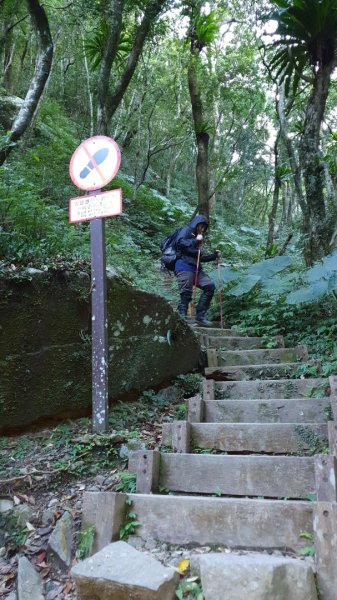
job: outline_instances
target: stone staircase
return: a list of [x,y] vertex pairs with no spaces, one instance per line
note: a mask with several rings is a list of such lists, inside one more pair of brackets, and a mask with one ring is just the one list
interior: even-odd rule
[[[137,474],[137,494],[87,494],[84,500],[84,524],[96,524],[96,550],[100,549],[114,538],[122,522],[127,496],[139,523],[137,535],[179,545],[214,545],[236,549],[272,551],[295,554],[308,545],[308,539],[312,535],[315,543],[318,590],[320,600],[337,600],[337,499],[336,486],[337,424],[331,418],[337,419],[337,377],[311,379],[289,378],[308,358],[307,347],[284,348],[283,338],[279,336],[267,342],[274,347],[268,350],[265,340],[254,337],[243,337],[231,330],[197,328],[202,344],[207,348],[208,366],[205,370],[202,393],[188,400],[188,420],[163,424],[162,451],[141,451],[131,454],[128,470]],[[283,599],[297,598],[290,594]]]

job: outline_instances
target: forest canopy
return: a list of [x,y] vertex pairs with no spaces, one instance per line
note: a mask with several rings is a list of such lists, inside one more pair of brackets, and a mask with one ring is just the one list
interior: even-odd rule
[[[108,224],[107,247],[110,260],[144,288],[157,279],[153,264],[159,255],[159,240],[198,211],[211,219],[213,241],[223,252],[223,264],[236,268],[269,258],[291,254],[295,259],[290,270],[308,268],[334,252],[336,233],[337,153],[336,96],[337,8],[334,0],[282,0],[206,2],[202,0],[111,0],[105,3],[100,0],[0,0],[1,29],[0,154],[1,165],[0,252],[5,264],[41,262],[88,257],[88,225],[68,226],[66,204],[75,191],[68,178],[68,162],[73,151],[82,140],[94,134],[105,134],[116,140],[122,152],[122,167],[111,187],[122,186],[124,199],[124,214]],[[251,282],[240,287],[247,294],[260,288]],[[322,288],[334,293],[333,278]]]

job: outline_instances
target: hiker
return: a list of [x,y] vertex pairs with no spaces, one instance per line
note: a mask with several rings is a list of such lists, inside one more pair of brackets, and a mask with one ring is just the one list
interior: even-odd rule
[[186,319],[187,317],[188,306],[192,299],[194,284],[203,291],[196,308],[196,321],[199,325],[209,327],[213,325],[206,317],[206,312],[214,295],[215,285],[209,276],[203,271],[199,264],[198,274],[196,280],[196,274],[199,250],[200,250],[200,263],[209,262],[214,261],[220,257],[220,251],[216,250],[212,254],[202,255],[202,248],[203,237],[208,227],[208,221],[206,217],[202,215],[196,215],[179,233],[176,245],[178,254],[178,258],[175,263],[175,275],[177,278],[180,296],[180,301],[178,306],[178,310],[181,316]]

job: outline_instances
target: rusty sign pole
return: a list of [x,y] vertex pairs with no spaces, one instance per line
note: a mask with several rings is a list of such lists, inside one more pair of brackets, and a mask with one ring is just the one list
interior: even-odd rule
[[93,431],[96,433],[101,433],[107,430],[108,426],[108,331],[107,308],[106,263],[105,236],[105,220],[101,218],[90,220],[91,247],[91,283],[92,305],[92,415]]

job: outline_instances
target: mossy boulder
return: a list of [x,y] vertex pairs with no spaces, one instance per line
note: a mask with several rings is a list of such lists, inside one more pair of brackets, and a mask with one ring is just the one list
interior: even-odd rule
[[[1,279],[0,287],[0,431],[20,429],[32,423],[54,417],[60,418],[88,414],[91,406],[91,321],[90,278],[87,273],[68,270],[57,270],[51,273],[29,269],[18,279]],[[108,277],[109,400],[135,395],[148,388],[158,388],[179,374],[188,372],[197,367],[199,354],[198,340],[192,331],[164,299],[154,294],[144,292],[130,285],[114,272],[110,271]]]
[[2,95],[0,89],[0,125],[5,131],[10,130],[14,118],[19,111],[23,103],[22,99],[16,96]]

